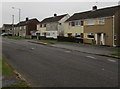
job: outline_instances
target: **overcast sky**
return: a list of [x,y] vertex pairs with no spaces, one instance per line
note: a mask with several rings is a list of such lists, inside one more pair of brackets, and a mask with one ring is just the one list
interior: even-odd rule
[[[91,10],[92,8],[92,6],[97,5],[98,9],[101,8],[109,7],[118,5],[118,2],[96,2],[98,3],[94,2],[3,2],[2,5],[2,23],[0,23],[0,26],[2,26],[2,24],[12,23],[12,16],[14,13],[15,17],[15,23],[17,23],[19,19],[18,10],[17,8],[20,8],[21,10],[21,21],[25,20],[26,17],[29,17],[29,19],[33,18],[37,18],[40,21],[47,17],[52,17],[55,12],[58,15],[60,15],[68,13],[69,15],[73,15],[75,13]],[[16,7],[16,9],[12,9],[12,7]],[[1,18],[1,13],[0,16]]]

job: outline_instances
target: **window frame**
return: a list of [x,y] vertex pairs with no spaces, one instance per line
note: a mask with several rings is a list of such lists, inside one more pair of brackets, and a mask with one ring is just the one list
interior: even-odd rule
[[87,20],[87,25],[95,25],[94,19],[87,19],[86,22]]

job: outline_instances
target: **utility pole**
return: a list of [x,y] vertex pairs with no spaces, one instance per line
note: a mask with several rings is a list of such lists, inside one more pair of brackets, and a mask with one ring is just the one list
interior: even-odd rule
[[12,31],[14,31],[14,15],[12,15]]
[[12,9],[18,9],[19,11],[19,23],[21,19],[21,9],[19,8],[12,7]]
[[21,13],[21,9],[19,7],[19,21],[20,23]]

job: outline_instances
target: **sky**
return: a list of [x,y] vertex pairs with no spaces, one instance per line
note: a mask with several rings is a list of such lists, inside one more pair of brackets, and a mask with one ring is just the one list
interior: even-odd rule
[[[18,8],[22,9],[21,10],[21,21],[24,21],[27,16],[29,19],[36,18],[40,21],[42,21],[44,18],[51,17],[54,15],[55,12],[57,15],[67,14],[66,13],[70,15],[70,16],[74,14],[75,13],[83,12],[85,11],[92,10],[92,6],[96,5],[99,8],[97,9],[104,8],[118,5],[118,1],[120,0],[112,0],[115,2],[113,2],[110,0],[112,2],[102,2],[104,1],[100,2],[99,2],[100,0],[96,2],[95,0],[90,2],[90,0],[85,2],[80,1],[80,2],[75,0],[71,1],[65,2],[61,0],[60,2],[55,2],[54,0],[50,2],[51,1],[45,1],[47,0],[41,2],[35,1],[37,0],[31,1],[32,0],[26,1],[25,0],[22,2],[17,1],[19,2],[17,2],[8,0],[10,1],[8,2],[9,1],[2,1],[4,2],[0,3],[0,7],[2,7],[2,9],[0,9],[1,14],[0,15],[0,19],[2,19],[1,23],[0,21],[0,26],[1,28],[2,24],[11,24],[12,22],[12,15],[14,15],[15,16],[14,21],[16,23],[18,23],[19,19],[19,12]],[[15,9],[12,9],[12,7],[15,7]]]

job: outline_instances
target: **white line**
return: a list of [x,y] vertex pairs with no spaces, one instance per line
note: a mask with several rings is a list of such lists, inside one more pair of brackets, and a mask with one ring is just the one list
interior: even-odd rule
[[97,59],[95,57],[91,56],[86,56],[86,57],[94,59]]
[[112,62],[116,62],[116,61],[111,59],[107,59],[107,60]]

